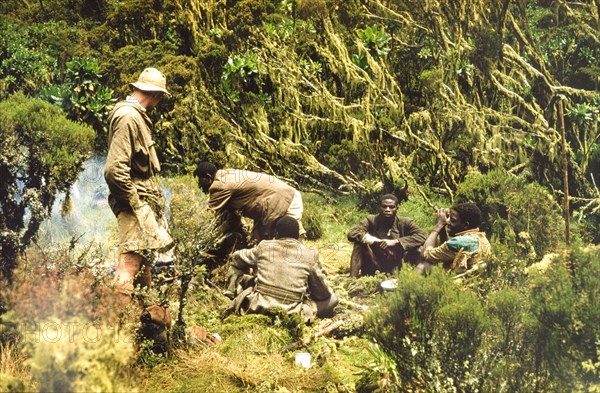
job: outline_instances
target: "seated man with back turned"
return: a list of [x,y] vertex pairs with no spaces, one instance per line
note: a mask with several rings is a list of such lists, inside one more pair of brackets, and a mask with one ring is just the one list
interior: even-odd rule
[[[313,322],[315,316],[324,317],[331,315],[338,302],[338,298],[326,282],[319,258],[318,251],[307,247],[299,240],[299,226],[297,220],[285,215],[277,221],[275,227],[275,239],[262,241],[255,248],[239,250],[233,253],[228,275],[229,286],[226,295],[234,297],[238,287],[242,290],[234,299],[232,307],[234,312],[239,315],[250,313],[265,313],[274,308],[279,308],[290,314],[299,314],[307,324]],[[253,277],[247,273],[254,272]]]
[[373,275],[377,271],[388,273],[392,273],[395,268],[401,268],[403,259],[411,263],[416,264],[420,258],[418,249],[423,243],[427,234],[415,224],[411,218],[397,216],[398,198],[392,194],[381,195],[379,205],[380,213],[375,215],[369,215],[351,228],[348,234],[348,240],[354,243],[351,259],[351,268],[350,273],[351,277],[358,277],[362,275]]
[[[432,265],[436,263],[442,263],[445,269],[453,271],[458,274],[463,273],[481,264],[484,258],[490,255],[491,251],[490,244],[484,232],[479,231],[481,216],[480,210],[475,203],[460,203],[450,209],[446,208],[438,209],[436,213],[437,220],[433,229],[422,248],[423,261],[416,266],[416,270],[427,274],[431,269]],[[434,245],[439,234],[441,245],[437,246]]]
[[208,207],[214,210],[224,218],[223,230],[227,233],[240,232],[241,225],[241,218],[238,211],[245,217],[253,219],[253,226],[251,238],[254,242],[273,238],[274,224],[281,216],[290,216],[299,222],[301,236],[305,232],[300,222],[303,211],[303,202],[300,192],[274,176],[244,170],[230,169],[217,170],[216,165],[206,162],[201,162],[194,173],[204,193],[209,193]]

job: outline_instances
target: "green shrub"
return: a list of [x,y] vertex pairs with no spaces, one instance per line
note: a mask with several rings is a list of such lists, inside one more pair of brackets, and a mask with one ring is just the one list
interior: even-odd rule
[[25,384],[18,378],[14,376],[0,373],[0,391],[9,393],[13,393],[22,392],[26,391]]
[[41,87],[51,82],[54,69],[57,65],[56,59],[43,50],[37,47],[37,42],[31,35],[31,29],[0,20],[0,99],[18,91],[23,91],[28,94],[36,93]]
[[276,4],[280,3],[279,1],[265,0],[242,0],[234,3],[227,9],[227,26],[231,26],[233,31],[232,39],[243,41],[249,38],[254,27],[261,25],[265,18],[276,11]]
[[[536,361],[546,366],[547,372],[553,377],[549,379],[549,386],[561,389],[581,389],[582,385],[598,385],[599,380],[590,376],[582,364],[596,358],[600,344],[598,340],[600,336],[600,313],[596,304],[600,298],[599,286],[600,282],[600,250],[597,246],[585,248],[576,244],[571,248],[567,254],[559,255],[552,259],[547,270],[542,269],[531,273],[531,282],[529,287],[533,313],[537,320],[536,331],[539,345],[536,349]],[[585,386],[582,390],[588,390]]]
[[535,364],[542,372],[538,374],[538,382],[540,390],[571,391],[574,387],[577,365],[572,360],[577,351],[576,344],[572,341],[575,337],[574,324],[576,317],[576,310],[575,306],[577,298],[576,290],[573,286],[567,265],[562,258],[554,258],[547,269],[531,270],[530,275],[529,295],[532,313],[535,319],[535,323],[531,339],[535,347]]
[[[444,391],[499,391],[503,392],[570,391],[592,391],[599,386],[598,354],[600,343],[600,312],[597,306],[600,296],[600,248],[574,245],[567,255],[556,254],[526,269],[527,283],[520,280],[490,291],[481,298],[469,288],[480,282],[476,279],[459,283],[440,269],[435,268],[429,277],[423,277],[405,268],[398,274],[398,287],[393,293],[384,293],[365,321],[366,331],[397,365],[398,382],[405,390]],[[369,372],[371,384],[375,374]],[[383,370],[379,378],[385,378]]]
[[402,386],[418,389],[424,389],[439,384],[445,385],[454,377],[456,386],[466,383],[465,362],[470,359],[473,363],[487,320],[482,307],[476,297],[468,291],[461,290],[443,270],[435,268],[429,277],[423,277],[409,269],[404,269],[399,273],[397,290],[381,298],[378,307],[367,316],[366,323],[368,333],[383,347],[385,352],[393,358],[397,364]]
[[533,355],[534,349],[532,337],[534,333],[535,318],[531,315],[526,292],[512,288],[506,288],[490,294],[486,302],[486,307],[491,323],[480,361],[476,366],[478,375],[487,377],[481,382],[485,391],[493,391],[504,384],[506,392],[521,391],[533,391],[535,384]]
[[115,330],[102,326],[98,326],[79,318],[74,318],[67,320],[50,319],[40,323],[39,330],[27,338],[32,356],[27,362],[30,366],[35,379],[39,384],[39,390],[46,392],[70,392],[93,391],[120,392],[136,390],[123,380],[123,370],[128,362],[133,350],[133,340],[124,336],[112,334]]
[[[167,179],[166,184],[168,193],[172,235],[176,242],[174,270],[180,283],[169,288],[177,291],[178,310],[173,310],[173,317],[177,318],[178,328],[183,328],[188,316],[191,323],[197,323],[205,325],[217,310],[199,308],[204,315],[189,315],[189,309],[184,308],[187,304],[199,301],[211,295],[217,296],[214,291],[207,292],[203,286],[205,274],[225,261],[214,258],[211,252],[219,247],[222,234],[214,217],[213,212],[207,209],[207,197],[201,193],[194,177],[189,175]],[[208,303],[215,304],[215,299],[208,298]],[[176,335],[183,333],[177,330]],[[190,287],[196,288],[190,292]]]
[[360,162],[368,157],[369,150],[365,143],[356,143],[348,139],[343,139],[337,144],[330,144],[327,140],[323,141],[322,155],[324,164],[333,169],[341,173],[346,173],[350,172],[362,176],[368,174],[368,170]]
[[19,24],[6,21],[0,21],[0,97],[4,97],[17,91],[22,91],[26,94],[36,96],[40,89],[54,83],[62,83],[66,63],[78,55],[89,52],[89,48],[86,42],[87,31],[78,27],[69,26],[67,23],[59,21],[50,21],[39,23]]
[[385,31],[385,27],[374,24],[366,27],[365,29],[357,30],[356,33],[358,37],[362,42],[365,47],[373,56],[384,57],[389,53],[391,49],[388,45],[392,37]]
[[233,102],[238,102],[240,93],[245,92],[251,92],[257,94],[261,92],[262,88],[262,83],[260,79],[260,59],[257,53],[252,51],[248,51],[242,55],[236,54],[229,57],[227,61],[223,66],[223,72],[221,78],[223,91]]
[[[16,94],[0,104],[0,113],[3,120],[0,126],[0,138],[4,144],[1,155],[0,170],[2,181],[0,188],[1,213],[0,224],[0,244],[2,273],[9,278],[16,263],[16,255],[35,237],[41,222],[45,219],[57,193],[61,191],[66,191],[75,180],[91,151],[94,131],[90,128],[67,120],[61,110],[39,99],[29,99],[20,94]],[[28,221],[24,220],[26,209],[30,214]]]
[[526,285],[506,289],[490,294],[487,299],[487,310],[494,323],[481,349],[490,362],[478,364],[478,375],[485,376],[484,391],[504,385],[507,391],[593,391],[600,382],[597,365],[600,331],[599,325],[600,313],[597,306],[599,296],[600,262],[600,249],[596,247],[584,248],[575,244],[566,255],[557,254],[527,268],[528,280]]
[[324,232],[323,214],[327,203],[323,198],[315,194],[304,193],[303,198],[304,210],[302,220],[303,227],[306,231],[306,238],[309,240],[314,240],[319,239],[323,236]]
[[[397,215],[409,217],[414,220],[417,225],[426,232],[428,233],[435,223],[435,209],[431,207],[425,199],[415,192],[411,192],[407,201],[400,202]],[[438,204],[440,207],[448,205],[448,202],[438,199],[431,202]]]
[[74,57],[71,61],[67,62],[66,75],[62,84],[48,86],[39,93],[42,98],[62,108],[68,115],[69,119],[87,124],[94,128],[97,134],[96,146],[101,152],[104,147],[107,134],[106,126],[109,112],[114,105],[113,91],[102,84],[100,80],[101,76],[99,67],[96,60],[78,57]]
[[434,337],[436,337],[440,359],[444,360],[441,364],[442,371],[446,375],[455,377],[458,383],[468,383],[468,374],[471,370],[471,365],[476,359],[477,353],[487,329],[488,318],[482,305],[475,295],[471,292],[456,292],[457,297],[438,309],[436,315]]
[[382,392],[391,393],[401,392],[400,378],[398,374],[396,363],[378,344],[371,344],[368,348],[373,360],[366,365],[361,371],[361,377],[356,385],[358,393]]
[[468,176],[463,183],[459,184],[456,194],[456,202],[475,202],[480,208],[483,214],[481,229],[493,238],[505,243],[511,248],[518,249],[524,245],[524,238],[529,237],[537,255],[542,255],[562,245],[564,237],[564,222],[558,204],[544,188],[535,182],[530,182],[525,178],[516,176],[501,170],[494,170],[484,175],[478,174]]
[[168,15],[165,9],[168,3],[163,1],[159,2],[149,2],[138,0],[124,0],[126,1],[112,2],[112,6],[107,13],[106,24],[111,30],[111,34],[105,37],[112,47],[116,48],[128,45],[140,45],[145,41],[167,36],[169,35],[169,23],[172,19],[163,16],[163,13]]

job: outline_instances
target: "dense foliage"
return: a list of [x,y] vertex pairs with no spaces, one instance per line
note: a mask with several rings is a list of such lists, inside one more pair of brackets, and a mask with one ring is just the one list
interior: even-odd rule
[[[0,366],[0,390],[130,390],[170,390],[195,388],[200,391],[380,391],[600,391],[599,253],[600,195],[597,185],[600,168],[600,5],[597,0],[570,2],[563,0],[508,1],[256,0],[4,0],[0,2],[0,178],[0,260],[3,276],[16,279],[0,300],[11,312],[0,316],[0,355],[16,367]],[[172,303],[179,323],[174,338],[184,339],[186,324],[201,324],[220,331],[226,338],[218,349],[183,348],[172,360],[138,354],[140,382],[131,380],[126,363],[132,347],[115,340],[39,342],[15,330],[26,322],[46,326],[72,326],[111,320],[105,268],[91,271],[105,256],[77,250],[75,237],[67,247],[66,256],[28,254],[29,262],[18,267],[18,256],[34,238],[59,192],[69,190],[88,155],[106,150],[107,113],[146,66],[162,69],[173,96],[153,112],[157,145],[172,203],[172,227],[179,246],[175,281],[150,293]],[[191,174],[198,161],[267,172],[285,179],[305,193],[307,231],[329,266],[333,286],[341,299],[336,318],[345,322],[338,336],[319,339],[305,347],[314,355],[315,367],[309,370],[294,369],[289,354],[279,351],[302,334],[290,319],[276,317],[224,318],[227,299],[203,281],[214,228]],[[382,276],[348,279],[349,249],[344,237],[349,226],[373,208],[375,195],[393,191],[403,200],[399,210],[427,230],[434,208],[472,200],[481,206],[495,255],[479,273],[456,280],[437,269],[426,279],[404,269],[398,276],[398,291],[376,295]],[[564,224],[570,217],[575,245],[564,247]],[[218,283],[224,272],[216,270],[211,277]],[[560,149],[564,130],[565,153]]]
[[[347,229],[367,212],[358,210],[356,197],[330,202],[318,194],[305,195],[306,211],[319,212],[321,239],[308,245],[319,249],[330,283],[341,300],[333,319],[320,320],[311,327],[281,316],[227,316],[229,301],[217,288],[224,288],[226,265],[211,272],[210,282],[205,281],[207,251],[213,247],[214,235],[210,230],[212,217],[205,211],[206,197],[200,193],[191,175],[167,179],[173,231],[178,243],[174,280],[162,282],[145,295],[164,297],[171,305],[177,321],[172,337],[175,349],[168,358],[153,354],[140,345],[135,356],[131,352],[131,342],[123,341],[110,291],[111,269],[115,256],[92,244],[56,243],[27,251],[27,261],[16,270],[14,284],[1,294],[10,312],[0,316],[0,350],[7,362],[2,380],[7,390],[86,390],[90,389],[156,391],[189,390],[241,392],[302,391],[350,392],[455,391],[596,391],[600,385],[598,349],[600,254],[597,246],[574,245],[569,251],[556,246],[541,260],[513,239],[493,237],[494,256],[480,272],[457,279],[438,269],[426,278],[406,269],[399,273],[397,291],[377,293],[383,274],[357,279],[348,277],[351,247],[344,242]],[[425,228],[433,223],[426,199],[414,198],[400,205],[399,214],[412,216]],[[223,341],[212,348],[190,340],[185,327],[200,325],[220,334]],[[540,206],[550,214],[556,207],[545,193],[530,196],[531,206]],[[308,371],[294,366],[294,352],[305,351],[311,353],[312,365]],[[319,330],[335,321],[343,325],[328,336],[314,337]],[[491,177],[483,175],[458,188],[474,190]],[[507,232],[522,223],[501,218],[502,205],[494,206]],[[545,228],[531,224],[530,237],[536,240]],[[509,209],[524,209],[524,201],[509,199]],[[510,183],[512,175],[498,175],[490,180]],[[309,344],[286,351],[300,337]],[[110,245],[114,240],[113,229],[104,235]],[[135,311],[126,317],[135,319]],[[94,220],[96,211],[87,218]]]
[[84,162],[90,155],[95,134],[90,127],[67,120],[61,110],[39,99],[29,99],[21,94],[16,94],[0,103],[0,112],[3,120],[0,125],[0,138],[3,144],[0,162],[0,172],[2,180],[0,188],[0,251],[0,264],[2,276],[10,279],[12,270],[16,265],[16,257],[30,242],[36,235],[42,221],[48,217],[50,209],[59,191],[67,191],[78,175]]
[[493,391],[497,392],[578,391],[595,391],[599,388],[598,379],[597,345],[599,312],[593,304],[598,295],[597,287],[600,274],[600,252],[598,248],[582,249],[578,246],[565,256],[555,256],[543,264],[534,265],[520,273],[521,286],[502,288],[504,278],[499,274],[494,290],[481,297],[474,291],[464,288],[443,271],[436,269],[431,276],[425,278],[408,270],[403,270],[398,277],[398,289],[380,300],[380,306],[370,314],[367,323],[370,333],[394,362],[399,385],[403,391]]
[[[452,198],[456,187],[470,170],[506,169],[542,184],[560,197],[561,181],[559,101],[563,102],[569,152],[570,191],[577,199],[574,208],[583,208],[593,196],[593,175],[599,164],[598,125],[600,119],[598,89],[600,46],[598,38],[598,11],[595,2],[485,2],[403,2],[315,0],[255,0],[210,2],[171,0],[147,3],[132,0],[9,2],[2,4],[3,18],[0,33],[0,96],[22,89],[28,94],[48,96],[50,92],[73,117],[93,124],[100,138],[111,89],[121,97],[143,67],[155,66],[166,72],[174,98],[165,105],[158,140],[167,169],[188,172],[198,160],[211,160],[223,165],[256,167],[288,178],[304,187],[339,191],[370,190],[379,180],[388,191],[399,190],[406,182],[446,193]],[[86,68],[103,79],[94,81],[94,93],[72,78],[72,68],[89,62],[96,58],[100,69]],[[62,98],[65,84],[79,93],[76,100]],[[83,101],[83,111],[76,106]]]
[[519,249],[528,250],[528,258],[534,259],[556,249],[562,243],[564,223],[558,204],[546,190],[535,182],[528,183],[524,177],[515,176],[499,170],[493,170],[484,175],[470,175],[458,187],[456,194],[457,200],[465,202],[469,201],[474,202],[481,206],[483,222],[481,229],[494,238],[513,249]]

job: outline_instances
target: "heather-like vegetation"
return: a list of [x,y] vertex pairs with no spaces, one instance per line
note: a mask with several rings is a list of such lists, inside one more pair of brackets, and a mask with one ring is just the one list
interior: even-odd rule
[[[3,0],[0,5],[0,273],[0,391],[399,392],[600,392],[599,270],[600,174],[600,6],[597,1],[511,1],[250,0],[232,1],[166,0]],[[285,315],[235,317],[226,312],[230,301],[221,294],[227,266],[212,256],[219,233],[191,174],[199,160],[278,175],[303,192],[308,243],[320,251],[329,281],[341,300],[334,317],[306,326]],[[116,231],[100,169],[102,154],[106,151],[107,113],[145,66],[163,70],[173,95],[152,113],[177,254],[173,272],[158,276],[156,286],[142,294],[168,302],[176,320],[163,355],[154,354],[149,343],[135,341],[137,303],[118,319],[111,295]],[[426,231],[433,225],[433,209],[465,201],[477,202],[484,214],[483,229],[492,243],[493,255],[478,272],[455,278],[440,269],[423,278],[406,267],[397,273],[398,289],[384,293],[379,285],[387,276],[348,278],[351,244],[345,240],[348,228],[374,208],[375,197],[389,191],[400,197],[399,214],[410,216]],[[201,325],[223,339],[210,346],[192,336],[188,327]],[[312,366],[307,369],[294,365],[295,352],[310,352]]]

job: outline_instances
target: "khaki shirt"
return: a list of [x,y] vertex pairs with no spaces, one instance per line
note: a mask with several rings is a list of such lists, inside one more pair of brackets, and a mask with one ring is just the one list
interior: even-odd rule
[[424,252],[424,256],[427,261],[443,263],[446,269],[452,270],[458,274],[462,273],[482,263],[484,259],[491,254],[491,246],[484,232],[480,232],[478,228],[461,232],[456,235],[437,247],[428,247]]
[[130,211],[135,207],[140,207],[140,200],[149,203],[153,209],[161,209],[164,205],[160,188],[154,176],[161,170],[151,134],[152,123],[144,108],[132,98],[117,104],[109,116],[109,133],[108,140],[109,146],[106,164],[104,170],[104,175],[110,192],[109,197],[109,203],[113,212],[117,216],[120,211]]
[[151,135],[152,123],[145,110],[135,99],[128,97],[128,99],[117,104],[109,116],[109,147],[104,172],[104,176],[109,189],[109,206],[118,219],[119,241],[121,252],[137,251],[149,249],[163,249],[173,244],[163,213],[165,202],[159,183],[155,176],[160,170],[160,166]]
[[306,321],[312,321],[316,314],[316,307],[313,301],[319,301],[329,299],[333,292],[327,284],[319,259],[318,251],[307,247],[297,239],[285,238],[281,239],[261,241],[255,248],[236,251],[233,255],[229,275],[238,277],[252,269],[256,272],[256,283],[254,287],[238,296],[235,301],[242,306],[237,309],[238,314],[253,313],[262,313],[277,306],[289,313],[300,313]]
[[218,211],[225,209],[236,211],[241,211],[242,215],[254,220],[254,226],[253,233],[261,234],[256,239],[265,239],[263,234],[270,232],[275,221],[286,214],[294,197],[296,190],[276,177],[265,174],[242,170],[226,169],[217,171],[213,182],[209,189],[209,197],[208,208]]

